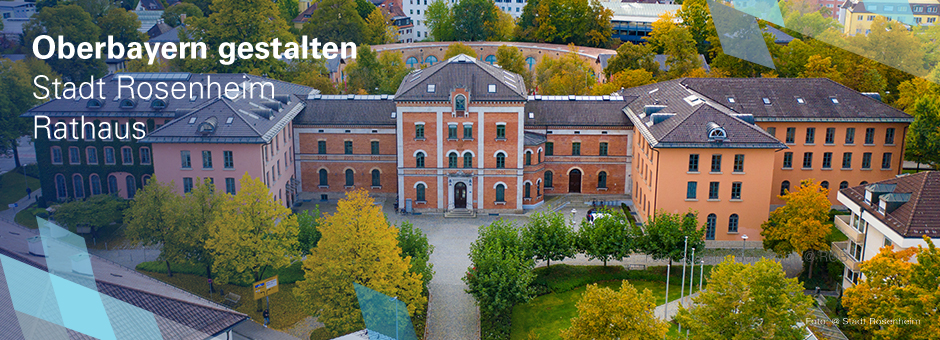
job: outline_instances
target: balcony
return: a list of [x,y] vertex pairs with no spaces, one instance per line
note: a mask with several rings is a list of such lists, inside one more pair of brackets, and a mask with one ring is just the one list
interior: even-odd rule
[[852,240],[858,244],[864,243],[863,242],[865,235],[864,233],[860,232],[851,226],[851,215],[835,215],[834,224],[838,230],[839,230],[848,237],[848,239]]
[[858,272],[860,267],[858,262],[860,261],[856,261],[854,257],[850,255],[848,248],[850,245],[850,241],[844,241],[840,242],[833,242],[832,244],[831,253],[841,262],[847,267],[852,270]]

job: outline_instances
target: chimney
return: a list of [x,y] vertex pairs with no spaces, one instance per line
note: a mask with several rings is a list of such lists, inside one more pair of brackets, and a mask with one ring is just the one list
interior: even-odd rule
[[183,12],[180,16],[179,20],[181,24],[184,24],[186,19],[186,14],[184,13]]
[[655,113],[650,116],[653,125],[658,124],[676,115],[673,113]]

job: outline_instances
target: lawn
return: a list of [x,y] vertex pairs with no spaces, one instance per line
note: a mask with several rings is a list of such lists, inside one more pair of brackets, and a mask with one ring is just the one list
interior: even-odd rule
[[[653,295],[657,305],[665,303],[666,267],[652,267],[645,270],[628,271],[618,266],[603,267],[599,266],[577,266],[557,265],[552,267],[536,269],[537,278],[533,283],[549,293],[537,297],[524,304],[517,305],[513,310],[511,339],[527,339],[530,332],[534,332],[541,339],[560,339],[559,331],[570,326],[570,319],[577,316],[576,304],[585,290],[585,285],[595,283],[600,287],[619,289],[624,278],[641,292],[648,288]],[[669,296],[670,300],[679,299],[682,276],[681,266],[673,266],[670,282]],[[693,291],[698,291],[698,277],[697,275]],[[685,288],[688,289],[688,277]],[[707,272],[711,266],[706,266]]]
[[[283,284],[290,284],[304,279],[304,273],[301,261],[297,261],[286,267],[280,269],[275,272],[267,270],[264,277],[270,277],[274,275],[278,275],[279,282]],[[179,273],[206,277],[205,266],[185,263],[171,263],[171,269],[174,274]],[[143,262],[137,265],[136,269],[141,271],[166,274],[166,264],[162,261],[151,261],[147,262]],[[232,282],[233,285],[244,287],[248,287],[254,282]]]
[[26,192],[27,184],[34,191],[40,188],[40,183],[38,179],[28,176],[27,175],[24,181],[24,175],[16,171],[22,171],[20,167],[15,169],[0,176],[0,212],[9,209],[8,204],[13,203],[26,196]]
[[36,219],[36,215],[45,213],[44,215],[48,217],[48,214],[46,210],[38,207],[35,202],[28,207],[24,209],[16,208],[21,210],[17,212],[15,218],[15,222],[19,224],[27,227],[31,229],[37,229],[38,225]]

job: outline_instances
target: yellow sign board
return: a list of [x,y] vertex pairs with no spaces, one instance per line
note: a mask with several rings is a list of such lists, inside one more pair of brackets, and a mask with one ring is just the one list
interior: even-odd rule
[[273,294],[278,292],[278,275],[264,280],[253,283],[254,300],[256,300]]

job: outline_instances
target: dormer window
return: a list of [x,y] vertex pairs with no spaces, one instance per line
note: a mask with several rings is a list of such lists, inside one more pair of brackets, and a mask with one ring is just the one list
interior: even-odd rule
[[454,101],[454,106],[456,111],[465,111],[466,109],[466,100],[467,102],[466,96],[465,96],[461,94],[456,95]]
[[156,110],[163,109],[166,107],[166,102],[162,100],[158,99],[155,99],[151,104],[151,108]]
[[765,97],[761,99],[765,105],[771,105],[771,102],[769,98]]
[[188,124],[194,124],[196,122],[197,118],[195,117],[191,117],[189,121],[188,120]]
[[717,140],[719,141],[727,139],[727,135],[725,130],[716,123],[710,122],[705,125],[708,129],[708,140]]
[[805,100],[801,97],[797,97],[796,99],[799,104],[805,104]]
[[203,122],[198,126],[198,132],[202,133],[203,134],[209,134],[214,132],[216,128],[217,121],[217,117],[209,117]]
[[488,92],[491,93],[496,93],[496,85],[494,84],[489,84],[488,87]]
[[134,100],[130,99],[122,99],[120,103],[120,108],[125,109],[133,108],[136,106],[136,102]]
[[86,107],[90,109],[98,109],[102,107],[102,102],[97,99],[92,99],[87,102]]
[[231,116],[226,119],[226,124],[232,124],[234,119],[234,117],[231,117]]

